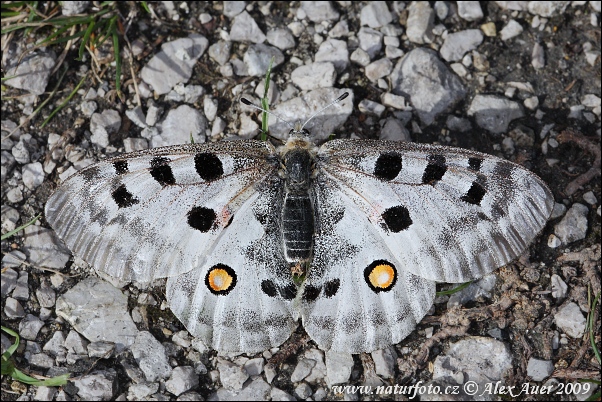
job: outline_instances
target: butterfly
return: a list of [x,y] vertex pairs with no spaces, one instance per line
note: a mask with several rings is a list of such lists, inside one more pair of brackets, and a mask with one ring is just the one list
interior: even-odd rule
[[246,140],[162,147],[114,157],[86,167],[65,181],[46,202],[45,218],[72,251],[96,269],[119,279],[144,283],[167,277],[166,297],[175,316],[208,347],[225,352],[259,352],[283,344],[301,321],[306,333],[324,350],[352,353],[370,352],[397,343],[408,336],[433,304],[436,281],[461,282],[479,278],[518,257],[541,231],[552,211],[554,199],[542,179],[517,164],[489,155],[459,148],[392,141],[335,139],[316,147],[305,129],[295,126],[285,144],[276,148],[268,141]]

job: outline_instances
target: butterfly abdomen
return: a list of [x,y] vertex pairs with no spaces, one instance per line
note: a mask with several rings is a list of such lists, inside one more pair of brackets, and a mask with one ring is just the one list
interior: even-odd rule
[[282,212],[282,230],[284,251],[285,257],[289,263],[305,262],[311,259],[313,245],[314,225],[314,210],[312,200],[309,194],[312,159],[307,149],[294,149],[284,154],[285,180],[285,195]]

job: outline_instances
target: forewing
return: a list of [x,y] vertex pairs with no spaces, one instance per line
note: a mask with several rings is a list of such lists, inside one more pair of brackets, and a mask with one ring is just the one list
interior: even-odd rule
[[186,326],[191,334],[202,339],[206,346],[224,352],[259,352],[280,345],[286,340],[297,325],[289,310],[291,302],[297,293],[297,287],[293,284],[288,263],[284,260],[279,224],[282,201],[282,183],[275,182],[261,186],[255,194],[243,204],[228,229],[228,236],[220,237],[199,267],[185,274],[167,279],[167,296],[173,312]]
[[335,181],[318,179],[314,188],[316,208],[319,212],[317,217],[313,259],[298,300],[304,327],[309,335],[322,349],[348,353],[370,352],[397,343],[409,335],[431,306],[435,291],[434,282],[410,273],[381,240],[378,231]]
[[46,219],[73,252],[98,270],[120,279],[147,282],[156,278],[180,275],[204,264],[207,255],[211,254],[217,240],[227,232],[227,228],[243,204],[256,193],[255,186],[275,174],[278,165],[271,162],[273,148],[265,142],[251,141],[233,141],[210,144],[200,144],[159,148],[123,155],[103,161],[83,169],[64,182],[48,200],[45,211]]
[[493,156],[456,148],[399,142],[359,140],[335,140],[327,143],[319,150],[317,163],[318,175],[337,183],[355,207],[363,211],[374,227],[378,240],[384,243],[395,258],[409,271],[424,278],[438,281],[459,282],[478,278],[511,261],[520,255],[544,226],[553,208],[554,200],[550,190],[537,176],[516,164]]

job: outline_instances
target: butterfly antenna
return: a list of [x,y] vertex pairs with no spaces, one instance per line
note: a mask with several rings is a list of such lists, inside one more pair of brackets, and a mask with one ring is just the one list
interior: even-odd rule
[[288,125],[291,129],[295,129],[295,126],[291,123],[278,115],[252,103],[252,102],[245,98],[241,98],[240,101],[245,105],[261,111],[270,115],[274,116],[274,117]]
[[310,116],[301,127],[299,131],[302,131],[303,129],[311,119],[312,119],[317,115],[324,111],[324,110],[337,103],[348,97],[349,94],[350,93],[346,92],[333,101]]

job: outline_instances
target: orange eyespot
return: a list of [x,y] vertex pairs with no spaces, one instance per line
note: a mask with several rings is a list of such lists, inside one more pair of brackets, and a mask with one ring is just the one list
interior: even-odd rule
[[397,272],[395,266],[387,261],[383,260],[377,260],[372,263],[365,269],[364,273],[365,279],[369,287],[375,292],[388,291],[393,288],[397,278]]
[[224,295],[230,292],[235,287],[237,279],[236,274],[232,268],[222,264],[217,264],[208,271],[205,282],[207,287],[213,294],[220,295]]

